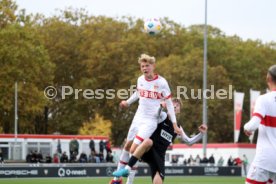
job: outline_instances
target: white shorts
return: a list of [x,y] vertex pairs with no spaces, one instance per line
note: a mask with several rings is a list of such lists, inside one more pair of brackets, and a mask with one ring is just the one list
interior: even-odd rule
[[127,137],[127,141],[131,141],[134,140],[134,143],[139,144],[145,139],[149,138],[157,128],[157,123],[158,123],[156,118],[142,118],[138,116],[135,116],[129,129]]
[[274,181],[274,184],[276,183],[276,173],[271,172],[258,167],[253,164],[250,167],[249,172],[248,172],[245,184],[257,184],[255,183],[262,184],[272,184],[272,181]]

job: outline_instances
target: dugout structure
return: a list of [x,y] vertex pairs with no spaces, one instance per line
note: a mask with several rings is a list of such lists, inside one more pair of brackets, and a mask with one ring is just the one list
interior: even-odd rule
[[48,155],[53,156],[57,152],[64,152],[70,153],[70,141],[77,141],[79,145],[78,148],[79,153],[83,152],[90,155],[91,149],[91,140],[93,140],[96,150],[99,150],[99,142],[101,141],[105,142],[108,141],[108,137],[104,136],[79,135],[54,135],[22,134],[18,134],[16,138],[14,134],[0,134],[0,148],[2,151],[3,156],[5,161],[11,161],[11,160],[24,162],[28,153],[32,151],[36,151],[41,153],[43,157]]

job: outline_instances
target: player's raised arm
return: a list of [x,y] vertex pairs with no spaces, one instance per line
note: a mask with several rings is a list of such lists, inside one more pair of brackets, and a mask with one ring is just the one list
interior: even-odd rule
[[121,108],[125,108],[129,107],[132,103],[136,102],[139,98],[138,93],[136,90],[130,97],[128,100],[124,100],[120,102],[120,106]]
[[166,80],[164,83],[163,89],[163,93],[162,94],[165,98],[166,108],[167,108],[170,119],[172,121],[175,133],[177,133],[179,135],[181,134],[181,130],[180,129],[177,125],[176,117],[173,103],[171,97],[171,92],[168,84]]
[[199,133],[193,137],[191,138],[187,136],[182,127],[180,127],[181,131],[180,138],[181,136],[181,138],[186,144],[191,145],[195,144],[197,142],[202,139],[204,133],[206,133],[208,128],[206,125],[202,124],[199,128],[200,133]]

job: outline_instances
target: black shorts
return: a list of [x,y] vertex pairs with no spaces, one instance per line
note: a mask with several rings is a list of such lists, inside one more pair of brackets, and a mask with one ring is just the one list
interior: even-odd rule
[[165,174],[164,157],[163,157],[159,154],[157,152],[154,148],[151,148],[150,150],[143,155],[141,159],[149,165],[151,170],[151,174],[152,180],[158,171],[161,177],[163,181],[164,180]]

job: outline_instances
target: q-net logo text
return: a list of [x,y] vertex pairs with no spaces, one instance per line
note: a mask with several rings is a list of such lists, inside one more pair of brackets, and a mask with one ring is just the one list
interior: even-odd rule
[[86,169],[76,170],[78,169],[68,169],[60,168],[58,171],[58,176],[60,177],[64,177],[69,176],[67,177],[74,176],[87,176],[87,172]]

